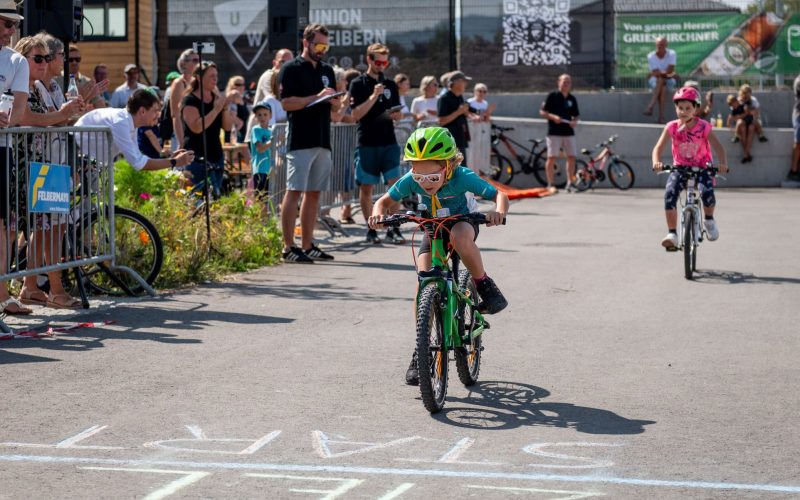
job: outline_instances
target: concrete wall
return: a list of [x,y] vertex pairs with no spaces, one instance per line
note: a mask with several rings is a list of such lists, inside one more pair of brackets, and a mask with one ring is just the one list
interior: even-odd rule
[[[578,92],[574,94],[577,99],[582,120],[629,123],[656,123],[657,113],[649,117],[641,114],[652,96],[646,92]],[[792,127],[791,116],[794,99],[793,93],[788,91],[773,91],[764,93],[758,92],[754,93],[762,107],[762,121],[766,127]],[[547,94],[543,93],[531,93],[529,94],[490,94],[488,101],[497,103],[496,116],[508,116],[526,118],[539,118],[538,111]],[[724,122],[729,112],[725,99],[728,94],[736,92],[724,91],[715,91],[713,115],[721,114]],[[675,118],[674,108],[670,102],[671,96],[668,97],[665,109],[665,116],[668,121]]]
[[[788,172],[793,144],[793,130],[784,128],[770,128],[765,130],[770,142],[760,143],[756,141],[752,149],[753,162],[741,164],[742,150],[741,145],[731,143],[732,133],[729,129],[714,130],[726,150],[729,166],[732,172],[727,175],[727,180],[719,180],[719,187],[780,187]],[[591,149],[600,142],[615,134],[620,135],[612,149],[632,166],[636,177],[635,187],[660,187],[665,184],[666,176],[657,176],[651,169],[651,152],[663,129],[663,125],[645,124],[625,124],[605,122],[580,122],[577,131],[578,150],[585,147]],[[547,126],[546,121],[539,119],[526,119],[497,116],[493,121],[499,125],[515,127],[506,135],[526,145],[529,138],[543,138],[546,134]],[[520,175],[515,177],[513,184],[519,187],[528,187],[538,185],[533,176]],[[671,146],[667,145],[662,160],[671,164]],[[611,187],[610,183],[606,180],[597,187]]]

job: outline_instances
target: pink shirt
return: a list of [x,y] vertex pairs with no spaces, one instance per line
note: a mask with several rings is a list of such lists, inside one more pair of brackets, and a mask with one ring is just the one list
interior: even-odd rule
[[712,158],[708,136],[711,130],[711,126],[709,122],[701,119],[696,119],[696,123],[692,129],[686,129],[679,120],[670,121],[666,126],[667,131],[672,139],[672,152],[674,165],[687,166],[694,166],[705,167],[707,163],[712,162]]

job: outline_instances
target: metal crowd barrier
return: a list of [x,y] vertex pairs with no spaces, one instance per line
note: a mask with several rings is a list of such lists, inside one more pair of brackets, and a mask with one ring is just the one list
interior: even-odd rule
[[[152,288],[132,270],[115,265],[114,212],[113,167],[111,155],[112,136],[110,128],[88,127],[62,127],[42,128],[7,128],[0,133],[0,286],[8,286],[11,280],[21,280],[27,276],[58,272],[59,279],[63,271],[84,266],[104,264],[109,270],[127,272],[150,293],[154,294]],[[75,279],[84,307],[88,306],[82,279]],[[10,328],[0,319],[0,331],[10,333]]]
[[[330,185],[328,190],[321,193],[320,210],[324,211],[350,204],[359,207],[359,201],[358,191],[355,181],[354,153],[357,146],[357,124],[348,124],[336,123],[331,125],[331,150],[333,166]],[[271,161],[270,199],[276,211],[281,203],[286,189],[286,157],[287,147],[286,142],[287,124],[277,124],[273,130],[273,137],[270,160]],[[395,128],[395,132],[399,144],[403,145],[413,130],[411,126],[402,125]],[[384,184],[374,186],[372,198],[377,199],[388,191]],[[323,220],[323,224],[328,224]]]

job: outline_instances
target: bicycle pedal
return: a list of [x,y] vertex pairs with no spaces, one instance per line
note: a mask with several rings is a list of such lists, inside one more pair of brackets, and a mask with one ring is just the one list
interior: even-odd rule
[[664,249],[668,252],[675,252],[679,251],[679,247],[675,246],[667,248]]
[[484,319],[483,321],[484,329],[490,329],[490,325],[489,322]]

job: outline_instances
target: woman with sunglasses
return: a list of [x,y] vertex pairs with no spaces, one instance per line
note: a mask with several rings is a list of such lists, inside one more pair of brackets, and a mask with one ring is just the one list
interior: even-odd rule
[[410,111],[415,117],[420,127],[434,125],[438,123],[437,96],[439,85],[435,76],[427,75],[422,78],[420,86],[420,95],[413,100],[411,106]]
[[[234,122],[233,113],[229,111],[229,105],[233,102],[230,98],[221,94],[218,88],[218,71],[215,63],[206,61],[195,67],[194,74],[181,102],[180,113],[183,123],[184,149],[194,151],[198,159],[186,168],[195,184],[204,180],[207,168],[213,195],[216,197],[220,196],[224,169],[224,157],[220,135],[221,130],[230,130]],[[203,138],[205,134],[206,157],[202,159],[203,151]],[[201,109],[205,110],[205,116],[201,117]],[[201,96],[200,85],[201,78],[203,90]]]
[[[246,130],[245,126],[248,122],[250,113],[244,101],[245,83],[244,77],[240,75],[230,77],[226,85],[225,94],[230,100],[229,110],[234,114],[234,123],[237,133],[236,142],[243,143]],[[233,142],[230,136],[230,130],[226,130],[225,136],[227,142]]]
[[467,100],[467,102],[471,108],[475,109],[477,113],[480,117],[480,121],[490,121],[492,113],[496,107],[496,103],[489,103],[486,99],[488,92],[488,87],[482,83],[477,83],[474,87],[474,96]]
[[[49,65],[53,60],[48,46],[42,36],[21,38],[14,48],[28,60],[29,70],[29,94],[28,105],[23,114],[19,124],[23,126],[44,127],[68,124],[71,116],[82,112],[84,104],[82,97],[62,103],[56,110],[47,90],[41,82],[46,80]],[[43,214],[28,218],[28,262],[37,267],[57,264],[61,259],[61,240],[66,229],[66,218],[61,215]],[[62,145],[67,141],[63,134],[49,133],[35,133],[25,137],[21,137],[15,149],[19,166],[31,162],[66,163],[66,150]],[[56,308],[74,309],[81,306],[81,302],[68,294],[62,284],[60,271],[49,272],[50,295],[39,289],[36,275],[25,276],[19,298],[20,302],[30,305],[38,305]],[[29,183],[26,168],[18,168],[16,172],[18,185],[27,187]],[[21,213],[27,205],[25,189],[17,193],[16,205]],[[27,215],[19,213],[18,218],[23,219]]]

